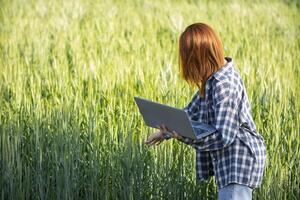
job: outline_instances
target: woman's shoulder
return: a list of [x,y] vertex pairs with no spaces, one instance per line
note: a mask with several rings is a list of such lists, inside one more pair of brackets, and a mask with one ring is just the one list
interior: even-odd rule
[[223,75],[219,75],[218,78],[213,79],[210,87],[212,96],[216,103],[217,102],[221,101],[224,99],[228,98],[235,99],[239,99],[242,93],[243,89],[243,83],[240,76],[238,71],[236,70],[235,69],[233,65],[231,67],[226,70],[227,71],[221,74]]
[[218,88],[229,88],[233,89],[237,87],[240,89],[242,89],[243,82],[241,76],[240,77],[240,72],[231,59],[230,62],[229,62],[216,72],[212,75],[211,84],[211,86]]
[[239,71],[235,66],[232,59],[228,60],[227,59],[227,63],[217,71],[210,76],[209,81],[211,82],[211,86],[223,86],[221,85],[228,86],[234,86],[240,83],[241,78],[240,75]]

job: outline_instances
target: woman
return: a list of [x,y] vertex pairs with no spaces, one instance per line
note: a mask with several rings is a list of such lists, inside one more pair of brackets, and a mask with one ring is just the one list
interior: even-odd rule
[[179,42],[179,59],[180,73],[184,80],[192,86],[197,86],[199,90],[194,95],[191,101],[184,109],[191,120],[198,121],[215,126],[218,131],[200,140],[194,140],[181,136],[181,134],[170,130],[162,124],[159,128],[160,130],[150,136],[146,142],[149,145],[158,144],[167,139],[174,138],[184,143],[192,146],[196,151],[196,173],[197,177],[200,181],[205,180],[214,175],[216,179],[218,187],[218,199],[234,200],[232,199],[245,200],[252,199],[252,190],[261,184],[266,156],[266,150],[263,138],[257,131],[251,115],[251,111],[246,91],[240,76],[233,64],[232,58],[224,57],[223,48],[220,39],[213,29],[204,23],[196,23],[187,27],[180,37]]

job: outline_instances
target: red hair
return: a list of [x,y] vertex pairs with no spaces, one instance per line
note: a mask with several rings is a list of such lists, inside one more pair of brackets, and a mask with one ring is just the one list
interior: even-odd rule
[[179,56],[180,76],[192,86],[197,86],[201,92],[201,96],[205,94],[205,84],[207,80],[212,74],[220,69],[224,64],[224,53],[221,41],[218,35],[212,28],[207,25],[203,23],[195,23],[188,26],[180,36],[179,41]]

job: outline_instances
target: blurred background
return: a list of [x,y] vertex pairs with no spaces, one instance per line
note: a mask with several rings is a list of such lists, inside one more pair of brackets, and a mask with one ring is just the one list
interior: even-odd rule
[[226,55],[232,58],[244,81],[251,104],[253,116],[259,133],[264,137],[267,147],[267,162],[262,186],[254,191],[253,199],[300,199],[300,185],[299,93],[300,39],[300,1],[251,0],[217,1],[187,1],[155,0],[151,1],[131,0],[126,1],[58,0],[0,0],[0,192],[1,199],[216,199],[217,189],[213,179],[201,183],[196,180],[195,163],[195,149],[171,139],[156,147],[147,147],[144,143],[148,135],[157,130],[146,127],[133,99],[135,95],[180,108],[188,104],[196,90],[179,78],[178,61],[178,37],[187,25],[197,22],[204,22],[213,27],[221,37]]

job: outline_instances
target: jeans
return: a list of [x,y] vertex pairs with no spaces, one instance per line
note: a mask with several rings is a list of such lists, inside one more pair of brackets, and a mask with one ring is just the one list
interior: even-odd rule
[[235,183],[231,183],[220,189],[219,188],[218,195],[218,200],[251,200],[252,198],[252,191],[253,189],[247,186]]

